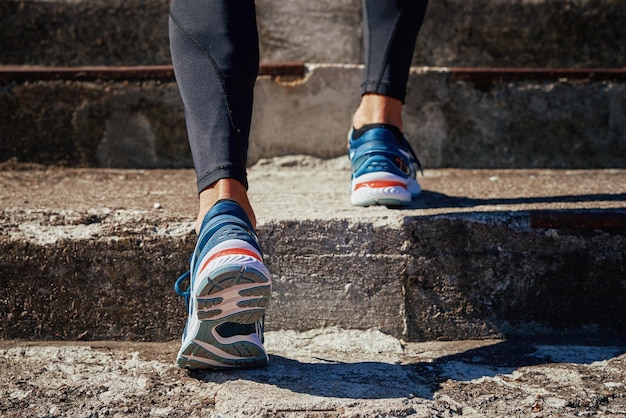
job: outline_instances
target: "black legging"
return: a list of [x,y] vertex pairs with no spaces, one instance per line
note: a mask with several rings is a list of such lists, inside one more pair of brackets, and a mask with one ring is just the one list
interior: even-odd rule
[[[253,91],[259,64],[259,47],[254,0],[172,0],[170,7],[169,31],[171,52],[177,81],[184,106],[188,134],[200,192],[221,178],[235,178],[247,187],[246,163],[252,111]],[[392,97],[404,102],[409,69],[417,36],[426,10],[427,0],[363,0],[365,59],[365,71],[362,93],[376,93]]]

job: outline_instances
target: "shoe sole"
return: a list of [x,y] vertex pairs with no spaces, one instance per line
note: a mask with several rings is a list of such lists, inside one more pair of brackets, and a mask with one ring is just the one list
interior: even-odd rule
[[227,322],[233,322],[241,324],[253,324],[263,320],[271,294],[271,280],[266,268],[261,262],[252,257],[237,255],[220,257],[218,267],[213,269],[206,278],[201,278],[195,283],[191,299],[192,309],[181,348],[177,357],[177,364],[184,368],[245,368],[262,367],[268,365],[268,358],[263,345],[262,337],[257,333],[227,337],[221,337],[216,330],[218,326]]
[[360,206],[364,207],[376,205],[382,205],[390,207],[407,206],[413,198],[420,194],[421,189],[417,181],[411,178],[403,178],[390,173],[382,172],[375,173],[367,173],[352,180],[351,191],[351,203],[356,206]]

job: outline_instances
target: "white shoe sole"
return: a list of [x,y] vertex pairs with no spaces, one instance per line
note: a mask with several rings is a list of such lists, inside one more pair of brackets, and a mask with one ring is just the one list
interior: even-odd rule
[[374,173],[368,173],[353,179],[351,186],[351,203],[356,206],[370,206],[374,205],[397,206],[404,206],[411,202],[412,199],[421,193],[421,188],[415,179],[411,178],[404,178],[390,173],[382,172],[376,172]]

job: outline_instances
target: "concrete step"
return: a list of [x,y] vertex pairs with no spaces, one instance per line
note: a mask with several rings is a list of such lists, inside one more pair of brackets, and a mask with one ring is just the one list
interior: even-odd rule
[[[426,19],[412,63],[418,66],[596,67],[622,67],[626,49],[626,11],[621,0],[538,0],[534,1],[514,0],[448,0],[430,2]],[[52,0],[26,1],[0,1],[0,64],[75,65],[136,65],[165,64],[170,62],[167,28],[167,0]],[[256,0],[262,58],[263,62],[296,61],[327,63],[363,63],[360,2],[349,0],[291,0],[287,2],[272,0]]]
[[56,342],[0,341],[0,415],[8,417],[35,416],[61,416],[84,417],[94,416],[243,417],[359,418],[364,417],[444,417],[458,415],[475,418],[539,416],[592,416],[623,417],[626,413],[626,345],[575,341],[475,341],[407,343],[375,331],[353,331],[326,329],[301,333],[282,331],[266,333],[266,344],[270,357],[270,367],[258,370],[236,370],[187,373],[173,365],[179,342],[157,343],[112,342]]
[[[345,157],[326,161],[301,155],[260,161],[250,170],[250,194],[259,221],[258,230],[275,287],[267,319],[267,329],[303,331],[320,328],[375,329],[406,341],[489,338],[551,334],[626,335],[626,170],[428,170],[420,180],[425,192],[406,209],[354,208],[348,203],[349,167]],[[179,338],[186,317],[183,302],[173,291],[173,281],[186,270],[194,244],[195,179],[192,170],[122,170],[68,169],[4,164],[0,176],[0,311],[3,317],[0,338],[164,341]]]
[[[626,168],[626,70],[573,70],[429,68],[412,68],[404,119],[407,136],[426,167],[489,168]],[[40,68],[38,73],[21,68],[5,67],[0,72],[0,139],[0,161],[13,160],[65,166],[131,168],[190,168],[192,164],[186,137],[182,104],[169,67],[120,69],[113,80],[114,69],[58,70],[53,75]],[[306,154],[326,159],[345,155],[345,139],[352,113],[358,104],[363,67],[350,65],[300,65],[267,66],[256,84],[249,164],[279,155]]]

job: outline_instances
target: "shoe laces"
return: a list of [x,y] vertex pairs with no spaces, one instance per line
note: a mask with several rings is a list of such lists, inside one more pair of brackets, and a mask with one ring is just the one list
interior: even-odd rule
[[[424,175],[423,171],[423,167],[413,148],[404,135],[398,130],[399,134],[394,136],[400,141],[400,146],[407,150],[410,154],[412,158],[411,164],[416,172],[419,171],[422,175]],[[348,136],[350,138],[352,138],[352,134],[355,129],[351,129]]]
[[182,286],[185,281],[189,279],[190,275],[190,271],[187,271],[180,276],[176,281],[174,287],[176,293],[184,298],[187,309],[189,308],[189,302],[190,298],[191,288],[190,284],[188,285],[187,290],[182,290]]
[[414,150],[411,145],[405,137],[404,135],[401,136],[402,144],[410,153],[413,159],[412,163],[414,166],[415,170],[420,172],[423,176],[424,174],[422,165]]

